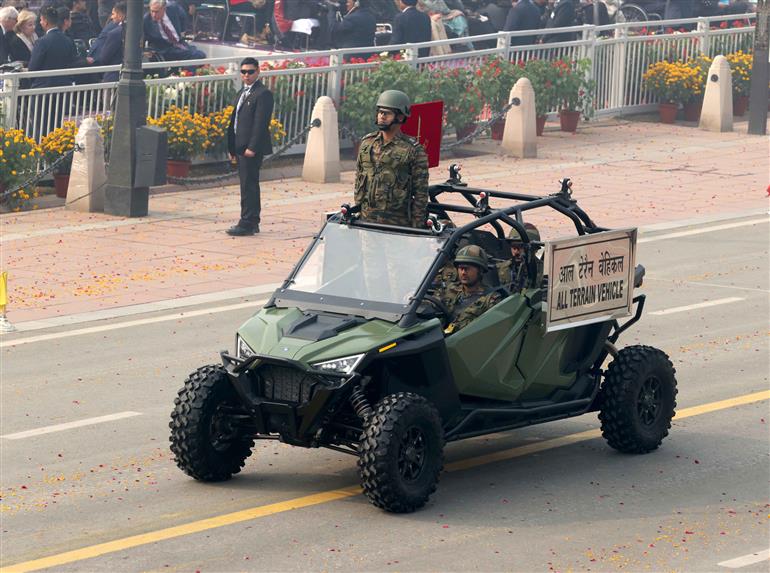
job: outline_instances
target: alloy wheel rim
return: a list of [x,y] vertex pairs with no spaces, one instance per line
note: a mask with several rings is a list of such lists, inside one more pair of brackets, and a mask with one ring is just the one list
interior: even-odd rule
[[662,408],[662,385],[659,379],[654,376],[649,376],[642,384],[639,391],[637,402],[637,413],[642,424],[646,426],[651,426],[656,422],[660,415]]
[[238,431],[231,422],[223,406],[220,404],[212,415],[209,426],[210,445],[218,452],[224,452],[229,449],[238,436]]
[[426,450],[426,441],[425,436],[420,428],[413,426],[407,430],[401,445],[398,458],[398,465],[399,473],[404,480],[409,481],[414,481],[419,477],[425,464]]

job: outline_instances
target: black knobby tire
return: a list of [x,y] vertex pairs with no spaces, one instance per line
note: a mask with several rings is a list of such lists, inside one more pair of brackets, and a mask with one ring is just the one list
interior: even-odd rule
[[170,448],[180,469],[193,478],[203,481],[220,481],[227,480],[240,471],[252,451],[254,439],[232,424],[232,419],[228,417],[228,409],[237,405],[237,399],[223,366],[209,365],[198,369],[188,377],[174,402],[175,406],[171,414],[170,429]]
[[675,411],[677,390],[674,367],[665,353],[653,347],[639,345],[623,348],[609,366],[601,390],[601,406],[599,417],[603,436],[611,447],[625,453],[646,453],[658,448],[662,441],[668,434]]
[[423,397],[412,393],[398,393],[384,397],[375,407],[375,412],[366,423],[360,440],[358,468],[363,490],[373,505],[390,512],[407,513],[422,508],[436,489],[443,466],[444,436],[440,417],[435,407]]

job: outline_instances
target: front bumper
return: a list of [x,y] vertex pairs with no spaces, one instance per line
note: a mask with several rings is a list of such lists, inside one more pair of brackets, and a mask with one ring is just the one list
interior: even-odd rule
[[221,356],[225,369],[242,405],[252,417],[258,435],[279,435],[283,441],[299,445],[312,445],[317,432],[328,413],[332,412],[346,394],[344,390],[358,375],[354,373],[347,375],[330,372],[320,372],[295,361],[266,356],[256,355],[243,360],[222,352]]

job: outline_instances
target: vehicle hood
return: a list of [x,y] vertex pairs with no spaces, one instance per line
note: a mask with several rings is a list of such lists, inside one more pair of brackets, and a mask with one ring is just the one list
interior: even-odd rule
[[[374,350],[405,337],[433,328],[439,323],[436,319],[425,321],[404,329],[393,323],[379,319],[363,320],[355,320],[345,323],[343,329],[319,340],[299,337],[295,327],[313,313],[303,312],[295,308],[278,308],[274,307],[262,309],[239,328],[238,333],[256,354],[297,361],[306,364],[310,364],[326,360],[364,353]],[[344,324],[344,316],[339,319]],[[294,328],[293,334],[287,334]]]

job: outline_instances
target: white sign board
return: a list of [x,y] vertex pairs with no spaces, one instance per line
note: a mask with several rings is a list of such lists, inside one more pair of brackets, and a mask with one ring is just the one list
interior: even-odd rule
[[637,229],[627,229],[592,234],[547,243],[548,279],[548,295],[546,317],[546,332],[628,316],[632,313],[633,283]]

